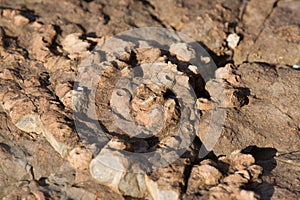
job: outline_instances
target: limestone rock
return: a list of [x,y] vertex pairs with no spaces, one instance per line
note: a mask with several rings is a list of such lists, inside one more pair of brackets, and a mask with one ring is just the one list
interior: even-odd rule
[[[263,147],[271,147],[275,148],[281,152],[289,152],[299,148],[299,143],[295,142],[299,139],[299,132],[296,124],[299,124],[299,116],[297,98],[299,92],[298,77],[300,72],[289,67],[282,66],[274,67],[267,65],[256,63],[251,64],[243,64],[236,68],[228,69],[232,77],[239,77],[237,82],[229,81],[233,84],[225,83],[218,78],[209,82],[206,87],[211,94],[211,100],[218,99],[222,102],[220,97],[225,96],[229,101],[225,105],[230,107],[237,103],[236,109],[226,109],[226,119],[223,126],[217,123],[209,123],[213,120],[210,116],[214,113],[211,111],[203,113],[199,129],[200,138],[205,138],[207,127],[212,126],[217,130],[221,126],[221,134],[219,139],[214,148],[214,152],[218,155],[223,154],[227,154],[237,149],[241,149],[245,146],[256,145]],[[213,103],[206,105],[202,103],[202,108],[213,106]],[[238,90],[238,94],[242,94],[242,99],[234,95]],[[225,76],[221,71],[217,71],[221,78]],[[282,134],[288,135],[288,137],[281,137]],[[286,102],[294,102],[287,106]],[[224,80],[229,80],[230,75],[226,75],[228,77]],[[225,84],[225,91],[221,89]],[[214,112],[221,111],[221,107]],[[226,93],[226,87],[230,89]]]
[[228,186],[224,185],[220,185],[210,189],[210,193],[209,198],[211,200],[215,200],[219,199],[226,200],[234,199],[241,200],[256,200],[260,198],[254,193],[254,192],[241,189]]
[[[291,199],[300,199],[299,186],[299,87],[299,1],[258,0],[244,1],[227,0],[173,1],[152,0],[148,1],[86,1],[1,0],[0,12],[0,198],[7,199],[136,199]],[[111,61],[97,83],[95,102],[97,111],[94,117],[80,116],[80,126],[74,126],[73,108],[79,111],[87,110],[90,88],[80,86],[75,77],[79,72],[78,68],[86,56],[96,52],[95,64],[104,57]],[[103,51],[88,52],[97,45],[105,45],[110,36],[133,28],[150,27],[164,27],[185,33],[195,40],[186,44],[173,39],[171,49],[149,48],[151,44],[159,46],[160,42],[156,40],[136,41],[138,36],[118,38]],[[145,75],[152,83],[147,83],[131,96],[122,95],[124,91],[112,92],[120,77],[129,76],[132,71],[140,76]],[[112,106],[126,119],[132,118],[140,124],[151,129],[146,135],[151,138],[133,138],[135,129],[131,127],[132,132],[125,134],[127,126],[119,126],[111,112]],[[194,179],[197,170],[202,167],[219,171],[216,176],[208,176],[206,181],[216,183],[197,186],[199,180]],[[195,141],[190,135],[197,126],[195,121],[200,113],[189,114],[198,107],[184,108],[197,102],[201,114],[200,126]],[[200,162],[198,157],[200,142],[212,152],[207,156],[213,160],[206,159]],[[176,81],[181,86],[174,93],[156,84],[161,83],[170,86]],[[188,134],[179,137],[175,136],[177,125],[186,122],[183,128]],[[125,55],[110,55],[109,51],[126,46]],[[93,122],[100,122],[105,134],[99,138]],[[216,132],[221,134],[219,140],[212,144],[206,143],[205,138],[214,137]],[[155,135],[152,130],[160,127],[165,118],[168,123],[159,135]],[[169,161],[175,160],[181,156],[189,161],[169,165]],[[202,73],[213,69],[213,61],[219,66],[214,75]],[[159,154],[149,159],[140,155],[157,151]],[[97,75],[99,71],[91,70],[84,79],[89,81],[92,75]],[[189,47],[199,43],[204,47],[194,52]],[[116,167],[127,169],[121,172],[108,166],[112,161]],[[244,150],[249,146],[257,145],[258,152]],[[153,63],[163,63],[165,70],[157,69]],[[261,151],[269,148],[276,150],[278,154]],[[112,94],[119,98],[117,103],[110,100]],[[128,100],[129,110],[124,109],[124,100]],[[151,167],[153,163],[160,164],[154,172]],[[148,64],[151,70],[138,71]],[[73,99],[83,102],[73,105]],[[174,152],[173,148],[187,146]],[[238,148],[243,151],[230,154]],[[147,173],[132,173],[140,170]],[[195,53],[200,54],[194,61]],[[173,74],[178,75],[175,81]],[[193,63],[187,62],[192,58]],[[225,114],[220,116],[213,113]]]
[[83,147],[77,147],[70,151],[68,159],[71,165],[77,170],[87,170],[92,159],[92,153],[88,150]]
[[66,36],[66,37],[62,42],[63,49],[68,52],[69,55],[68,56],[72,59],[74,59],[79,56],[85,56],[88,54],[87,50],[90,45],[88,42],[83,41],[80,39],[79,38],[81,34],[79,33],[74,33]]
[[[296,11],[299,9],[300,5],[298,1],[282,1],[278,2],[274,0],[270,0],[262,2],[256,0],[250,2],[245,11],[245,16],[244,20],[246,31],[250,33],[245,35],[239,46],[235,52],[234,59],[237,64],[241,64],[245,59],[249,62],[264,62],[274,64],[291,65],[297,64],[299,61],[298,53],[300,49],[298,44],[300,39],[299,36],[300,30],[297,25],[299,22],[299,13]],[[286,16],[285,10],[291,11]],[[256,19],[252,18],[256,15]],[[267,21],[261,20],[257,19],[264,19]],[[272,48],[276,46],[279,48]]]
[[[161,168],[154,172],[148,177],[146,179],[146,183],[149,193],[154,200],[169,199],[173,199],[175,200],[180,198],[181,189],[181,185],[185,184],[184,183],[184,180],[182,175],[184,170],[184,166],[178,166],[174,165],[176,166]],[[164,174],[164,176],[160,175]]]
[[18,15],[14,16],[14,24],[17,26],[24,26],[29,23],[29,19],[21,15]]
[[233,172],[243,170],[252,165],[255,163],[255,160],[252,155],[248,154],[243,154],[239,152],[241,151],[236,151],[227,156],[221,157],[219,160],[223,162],[228,164],[229,166],[229,172]]
[[208,185],[216,185],[222,177],[222,175],[220,171],[214,167],[210,165],[206,164],[202,165],[196,166],[193,166],[188,183],[187,193],[195,193],[198,189],[202,187],[202,188]]
[[93,178],[103,185],[105,185],[109,187],[115,191],[124,195],[129,196],[140,198],[147,196],[147,190],[146,186],[145,179],[146,174],[142,167],[138,163],[136,163],[132,157],[127,156],[125,152],[121,151],[121,148],[126,147],[120,142],[114,141],[110,141],[90,163],[90,172]]

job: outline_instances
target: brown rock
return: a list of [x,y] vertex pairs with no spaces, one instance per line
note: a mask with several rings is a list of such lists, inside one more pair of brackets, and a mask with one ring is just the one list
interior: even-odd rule
[[[247,31],[251,33],[251,35],[247,34],[235,53],[234,58],[235,62],[239,64],[246,60],[249,62],[265,62],[273,64],[282,64],[293,65],[299,63],[299,56],[296,56],[300,50],[298,44],[300,39],[299,34],[300,29],[297,25],[299,22],[299,14],[297,11],[300,5],[298,1],[281,1],[269,0],[263,2],[255,1],[251,1],[247,7],[245,17],[244,19]],[[258,6],[258,4],[263,4],[262,6]],[[265,19],[260,21],[257,19]],[[288,15],[286,14],[288,10]],[[275,46],[278,48],[273,48]]]
[[[259,194],[261,199],[299,199],[299,121],[299,69],[289,67],[299,65],[299,2],[295,0],[284,1],[270,0],[237,1],[233,0],[171,1],[152,0],[148,1],[63,1],[24,0],[20,1],[1,0],[0,39],[0,198],[9,199],[128,199],[127,195],[143,198],[168,199],[257,199]],[[118,179],[119,171],[108,169],[106,165],[98,166],[101,185],[87,173],[92,153],[96,156],[102,149],[97,149],[95,137],[89,140],[95,142],[91,145],[83,147],[86,138],[90,138],[95,127],[88,123],[79,131],[74,129],[72,113],[72,99],[86,99],[87,88],[72,88],[78,70],[78,65],[96,43],[103,45],[110,36],[132,28],[149,26],[162,27],[184,32],[196,41],[201,43],[212,56],[201,55],[199,65],[208,66],[214,61],[219,67],[233,61],[236,66],[227,65],[216,70],[216,78],[205,85],[210,94],[204,89],[204,82],[195,66],[185,62],[185,58],[193,58],[195,52],[188,51],[187,45],[175,41],[169,52],[150,48],[147,42],[136,41],[129,44],[121,39],[100,54],[96,62],[106,55],[109,48],[114,49],[127,43],[131,47],[141,47],[125,53],[104,73],[98,85],[99,90],[96,96],[97,114],[92,120],[101,121],[107,129],[115,134],[113,138],[123,137],[124,128],[117,128],[118,123],[111,125],[114,119],[109,112],[111,101],[111,93],[120,76],[127,76],[134,65],[157,62],[166,63],[170,61],[168,70],[155,72],[150,70],[147,76],[156,83],[155,76],[167,80],[171,72],[182,73],[177,81],[185,88],[192,89],[181,98],[189,104],[197,102],[187,94],[194,91],[201,98],[197,100],[199,109],[203,111],[198,135],[202,143],[218,155],[228,155],[215,162],[207,160],[195,165],[194,170],[200,166],[208,166],[222,171],[224,178],[220,177],[219,184],[199,186],[189,190],[190,194],[183,194],[185,190],[193,186],[193,179],[186,180],[191,162],[168,166],[146,176],[126,172]],[[161,104],[167,120],[172,124],[163,128],[168,134],[160,133],[158,143],[151,139],[143,140],[127,138],[118,143],[111,141],[104,149],[114,149],[118,152],[129,149],[135,153],[143,153],[168,146],[174,148],[181,144],[189,137],[173,137],[172,131],[179,119],[189,123],[195,119],[195,115],[188,115],[180,110],[173,95],[165,99],[165,94],[154,92],[143,92],[139,94],[157,94],[157,99],[139,98],[134,99],[133,112],[122,112],[126,118],[133,113],[136,120],[141,124],[154,125],[163,120],[152,109]],[[273,158],[265,158],[265,154],[258,155],[250,152],[255,159],[256,166],[251,156],[239,153],[230,155],[235,149],[243,149],[250,145],[276,148],[279,153]],[[104,160],[126,166],[128,158],[120,153],[106,153]],[[208,135],[210,137],[221,128],[219,141],[215,144],[205,143],[207,127],[211,130]],[[185,156],[197,163],[197,139]],[[240,37],[241,41],[232,44],[226,43],[226,37],[236,33]],[[226,121],[212,113],[220,110],[226,114]],[[83,111],[87,104],[78,104],[73,106]],[[168,159],[179,155],[166,153]],[[125,168],[130,169],[138,166],[131,164]],[[189,134],[193,127],[185,126]],[[183,53],[187,53],[182,58],[177,55]],[[90,79],[94,71],[85,78]],[[123,99],[118,105],[124,105]],[[182,89],[177,94],[183,94]]]
[[202,188],[208,185],[216,185],[222,177],[222,175],[220,171],[214,167],[210,165],[204,164],[205,165],[193,166],[188,183],[187,193],[194,193],[201,188]]
[[243,154],[238,151],[236,151],[230,154],[230,155],[219,158],[219,160],[223,162],[228,164],[229,166],[229,172],[233,172],[247,169],[247,168],[255,163],[255,160],[252,155],[248,154]]
[[84,57],[88,55],[88,53],[87,48],[91,45],[87,42],[83,41],[80,39],[79,38],[81,35],[81,33],[72,33],[74,34],[67,35],[65,39],[62,42],[63,49],[68,52],[69,55],[68,56],[69,58],[74,59],[77,57]]
[[[249,179],[248,179],[238,172],[234,173],[236,174],[232,174],[228,176],[223,179],[224,183],[232,185],[242,185],[248,183],[248,180],[251,178],[249,177]],[[249,176],[249,174],[247,175]]]
[[[240,77],[238,82],[233,86],[243,93],[247,95],[249,102],[236,110],[230,109],[226,109],[226,119],[223,126],[217,123],[210,123],[213,112],[206,112],[203,116],[200,125],[199,133],[204,139],[207,130],[205,127],[213,126],[215,130],[219,130],[219,126],[221,126],[221,135],[214,147],[215,154],[228,154],[233,151],[251,145],[256,145],[262,147],[272,147],[281,152],[288,152],[293,151],[299,148],[299,133],[296,123],[299,124],[299,117],[297,98],[299,91],[299,71],[284,66],[272,67],[265,64],[241,64],[233,73]],[[211,93],[217,96],[223,92],[219,87],[220,81],[216,80],[210,83],[210,89]],[[282,138],[282,134],[288,136]]]
[[146,177],[146,183],[149,193],[154,200],[167,199],[179,199],[181,191],[181,187],[184,183],[183,175],[184,169],[184,167],[179,165],[172,165],[174,166],[162,168],[155,171],[148,177]]
[[82,147],[77,147],[70,151],[68,159],[70,163],[74,168],[74,169],[79,170],[81,171],[86,170],[89,168],[89,165],[92,159],[92,153],[88,150]]
[[254,192],[241,189],[229,186],[224,185],[220,185],[210,189],[210,193],[209,198],[211,200],[218,200],[216,199],[229,200],[233,199],[242,200],[255,200],[259,199],[257,195]]
[[14,16],[14,23],[15,25],[21,27],[19,26],[24,26],[29,23],[29,19],[21,15],[18,15]]

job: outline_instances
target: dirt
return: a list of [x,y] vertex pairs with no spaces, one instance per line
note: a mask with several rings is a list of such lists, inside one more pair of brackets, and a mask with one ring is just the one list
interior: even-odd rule
[[[8,199],[209,199],[300,199],[300,104],[300,71],[295,66],[300,65],[300,2],[296,0],[204,0],[200,1],[190,0],[163,1],[153,0],[22,0],[15,1],[1,0],[0,8],[0,198]],[[89,90],[76,82],[82,66],[91,57],[96,60],[104,55],[110,58],[108,52],[93,51],[105,44],[110,37],[127,30],[143,27],[160,27],[186,34],[203,47],[208,52],[207,56],[201,57],[201,64],[209,67],[213,61],[217,67],[212,78],[208,80],[188,61],[196,54],[183,44],[175,44],[168,49],[150,48],[151,41],[139,42],[140,47],[121,38],[111,49],[127,44],[136,47],[127,49],[126,54],[108,63],[96,84],[95,95],[95,115],[85,116],[77,114],[89,109]],[[139,79],[129,82],[132,72],[141,74],[147,83],[135,89]],[[139,157],[135,154],[161,152],[162,157]],[[99,122],[106,137],[96,135],[95,121]],[[174,93],[166,86],[171,76],[176,84]],[[182,121],[189,121],[180,128],[188,131],[179,136],[175,136]],[[88,80],[98,73],[92,68],[83,80]],[[158,159],[162,162],[157,170],[148,166]],[[191,143],[183,150],[172,152],[190,139]],[[112,161],[122,170],[106,167]],[[207,138],[214,138],[217,132],[220,134],[213,145]],[[159,62],[160,70],[154,65],[147,71],[147,65]],[[128,121],[133,120],[139,129],[133,129]],[[141,129],[146,130],[139,139],[136,134]],[[194,113],[189,105],[194,105],[197,109]],[[191,138],[188,132],[195,132],[195,137]],[[117,78],[121,76],[125,77],[121,83]],[[182,58],[176,54],[186,52]],[[139,64],[141,71],[134,71]],[[127,158],[125,151],[132,155]],[[199,127],[194,126],[199,119]],[[131,89],[123,90],[124,85]]]

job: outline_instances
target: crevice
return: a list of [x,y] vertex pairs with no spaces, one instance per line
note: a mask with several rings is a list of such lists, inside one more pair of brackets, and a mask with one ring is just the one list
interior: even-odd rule
[[222,54],[224,55],[219,55],[213,51],[202,42],[201,41],[197,41],[211,57],[213,61],[219,69],[219,67],[222,67],[229,63],[234,63],[232,55]]
[[102,11],[101,13],[102,13],[104,21],[103,25],[107,25],[108,24],[110,20],[110,16]]
[[[265,26],[267,21],[268,21],[275,9],[277,7],[280,0],[276,0],[273,5],[271,10],[263,21],[263,22],[260,29],[258,33],[255,37],[253,41],[255,43],[251,46],[255,46],[256,43],[265,29],[267,27]],[[249,59],[250,53],[247,53],[246,60],[248,61]]]
[[78,38],[89,43],[90,44],[88,48],[86,49],[89,51],[93,51],[93,50],[96,46],[97,44],[98,43],[89,39],[88,38],[88,37],[95,38],[97,37],[95,33],[85,33],[85,32]]
[[188,186],[189,179],[192,171],[193,165],[191,164],[187,164],[186,166],[185,164],[183,176],[184,176],[184,184],[181,189],[181,195],[182,195],[186,194]]
[[7,52],[12,54],[13,52],[11,51],[15,51],[17,52],[21,55],[26,59],[29,59],[29,54],[27,50],[21,46],[19,45],[18,38],[7,35],[3,27],[0,26],[0,37],[2,41],[1,41],[4,48]]
[[154,10],[155,10],[155,6],[152,4],[147,0],[137,0],[135,1],[142,2],[142,4],[146,6],[148,9],[149,7],[152,8]]
[[155,21],[159,23],[163,28],[167,28],[167,27],[163,22],[163,21],[158,18],[158,17],[151,13],[149,13],[151,18]]
[[[58,34],[59,36],[62,32],[62,31],[59,26],[56,25],[52,25],[56,33],[52,40],[50,45],[49,46],[47,45],[48,48],[51,53],[57,56],[62,56],[62,53],[58,51],[58,50],[57,46],[58,47],[62,48],[62,46],[56,42],[57,40]],[[48,42],[44,41],[42,41],[46,43]]]
[[28,9],[24,7],[25,8],[23,8],[20,10],[20,14],[28,19],[29,19],[29,21],[30,23],[35,21],[39,16],[35,14],[35,11],[33,10]]
[[[264,29],[265,29],[265,25],[268,20],[274,11],[278,4],[280,0],[276,0],[273,5],[271,10],[268,14],[264,20],[262,26],[260,27],[262,27],[257,35],[254,40],[254,44],[255,44],[261,35]],[[248,61],[248,58],[247,59]]]
[[248,2],[251,0],[242,0],[242,4],[240,8],[240,12],[238,17],[239,19],[239,21],[243,21],[243,17],[247,8],[248,4]]

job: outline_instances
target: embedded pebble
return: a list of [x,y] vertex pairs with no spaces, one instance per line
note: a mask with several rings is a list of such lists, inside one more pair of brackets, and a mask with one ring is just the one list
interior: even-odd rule
[[295,69],[300,69],[300,66],[295,64],[295,65],[292,66],[294,70]]
[[233,49],[237,47],[240,40],[240,36],[239,36],[235,33],[231,34],[229,34],[226,40],[228,44],[229,47]]

